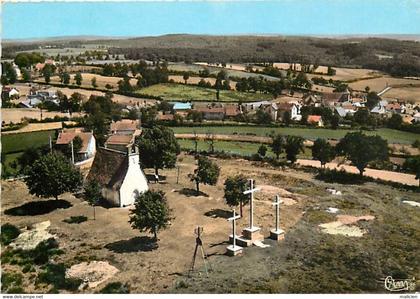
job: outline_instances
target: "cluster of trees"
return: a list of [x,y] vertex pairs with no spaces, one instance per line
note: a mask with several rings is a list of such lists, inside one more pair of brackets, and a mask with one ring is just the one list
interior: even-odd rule
[[80,121],[83,127],[88,130],[92,130],[98,143],[101,145],[103,145],[105,141],[105,137],[108,133],[109,124],[113,121],[121,120],[121,106],[117,103],[112,100],[112,93],[108,93],[104,96],[99,96],[91,95],[88,101],[87,101],[82,105],[82,109],[88,114]]
[[393,76],[400,77],[407,77],[412,76],[416,77],[420,76],[420,67],[419,56],[408,53],[403,53],[405,54],[395,55],[394,57],[386,59],[380,59],[373,55],[372,59],[363,64],[363,67],[370,68],[382,71],[388,73]]
[[297,159],[297,154],[304,152],[304,139],[299,136],[287,135],[289,136],[284,136],[280,134],[272,135],[272,143],[269,145],[272,151],[276,156],[277,161],[281,155],[284,151],[286,153],[286,157],[291,163],[295,163]]
[[312,148],[312,154],[314,159],[320,161],[321,165],[325,167],[325,164],[333,160],[337,156],[342,156],[351,161],[354,166],[358,169],[361,175],[363,175],[364,170],[371,162],[378,161],[388,161],[389,157],[387,141],[378,136],[369,136],[359,132],[353,132],[351,133],[347,133],[345,137],[340,140],[338,144],[334,147],[327,141],[323,139],[316,139]]
[[347,88],[348,90],[348,84],[345,83],[339,80],[334,80],[330,78],[329,80],[326,79],[322,77],[313,77],[311,80],[313,83],[314,84],[318,85],[334,87],[334,92],[344,92]]
[[12,63],[6,62],[2,62],[1,65],[2,72],[1,77],[1,83],[2,85],[13,84],[17,81],[17,75],[16,71],[13,66]]
[[102,75],[105,76],[119,77],[123,77],[127,76],[129,71],[130,71],[130,67],[126,64],[116,63],[111,63],[109,64],[105,64],[102,69]]
[[[58,73],[60,80],[60,82],[63,84],[70,84],[71,77],[69,73],[65,71],[61,70],[60,69]],[[81,72],[76,72],[76,74],[74,76],[74,82],[77,84],[75,85],[81,86],[83,79]],[[93,87],[96,87],[96,79],[97,78],[93,77],[92,82]],[[46,77],[45,79],[45,74],[44,76],[46,83],[49,83],[49,79],[48,82]]]
[[282,90],[288,87],[286,82],[283,80],[276,81],[272,80],[268,80],[262,76],[254,77],[245,78],[237,78],[236,90],[243,92],[252,92],[270,93],[276,96],[280,94]]
[[15,57],[14,61],[17,66],[21,69],[25,68],[29,68],[34,65],[38,63],[42,63],[45,61],[45,57],[44,57],[38,53],[32,52],[34,53],[28,53],[24,52],[26,53],[18,53]]

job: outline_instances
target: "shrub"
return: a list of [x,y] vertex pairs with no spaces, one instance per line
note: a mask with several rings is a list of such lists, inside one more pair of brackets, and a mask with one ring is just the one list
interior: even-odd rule
[[360,175],[349,173],[343,170],[331,170],[327,169],[319,173],[315,178],[324,181],[328,183],[351,184],[362,184],[370,180],[368,177],[361,177]]
[[22,286],[23,277],[22,274],[13,272],[6,272],[2,271],[1,280],[1,292],[4,293],[24,293]]
[[108,283],[105,287],[100,290],[99,293],[104,294],[129,294],[129,285],[127,284],[123,284],[120,282],[111,282],[113,283]]
[[24,250],[20,249],[12,250],[7,250],[2,253],[1,258],[1,262],[5,264],[9,263],[25,267],[28,265],[34,265],[32,264],[42,265],[48,262],[50,257],[53,255],[61,254],[63,252],[58,248],[58,244],[53,237],[49,239],[41,242],[34,249],[30,250]]
[[9,244],[20,235],[20,230],[15,226],[11,224],[7,223],[1,226],[0,240],[2,245],[7,245]]
[[74,223],[78,224],[86,221],[89,219],[86,216],[82,215],[78,216],[72,216],[69,218],[63,220],[63,222],[70,224],[74,224]]
[[53,286],[53,291],[55,292],[59,289],[63,289],[71,291],[75,291],[83,281],[81,279],[67,278],[65,277],[66,269],[65,265],[61,263],[59,264],[47,264],[44,271],[39,274],[37,278],[36,283],[44,283],[49,284]]

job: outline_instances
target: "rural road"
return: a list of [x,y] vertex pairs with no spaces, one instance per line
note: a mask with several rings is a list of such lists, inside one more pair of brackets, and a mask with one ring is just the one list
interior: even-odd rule
[[[419,182],[415,179],[415,175],[389,171],[366,168],[364,174],[366,176],[376,179],[380,179],[386,181],[390,181],[413,186],[419,186]],[[335,169],[339,170],[343,169],[347,172],[352,173],[360,173],[356,167],[347,165],[339,165],[336,163],[327,163],[326,166],[329,169]],[[297,162],[299,165],[320,168],[320,161],[302,159],[298,159]]]

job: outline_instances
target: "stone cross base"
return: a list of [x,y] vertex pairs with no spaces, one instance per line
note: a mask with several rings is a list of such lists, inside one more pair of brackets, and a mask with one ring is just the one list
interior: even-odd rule
[[251,228],[245,228],[242,233],[244,239],[247,239],[251,241],[263,240],[264,239],[263,235],[261,235],[259,227],[253,227]]
[[243,253],[243,248],[239,246],[236,245],[236,246],[231,245],[227,247],[227,254],[230,256],[234,256],[239,255]]
[[[252,246],[252,241],[244,238],[243,236],[236,236],[236,241],[235,239],[236,244],[242,247],[247,247]],[[232,244],[233,244],[233,237],[231,234],[229,237],[229,243]]]
[[270,232],[270,238],[274,240],[279,241],[284,239],[284,230],[280,229],[276,230],[277,229],[272,229]]

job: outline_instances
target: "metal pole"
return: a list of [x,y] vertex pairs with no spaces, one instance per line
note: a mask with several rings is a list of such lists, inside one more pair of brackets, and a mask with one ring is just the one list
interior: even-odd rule
[[[252,230],[253,226],[253,193],[251,190],[250,206],[250,227]],[[253,179],[250,179],[250,189],[253,190]]]
[[237,247],[236,246],[236,223],[235,225],[236,221],[235,218],[236,214],[234,209],[233,212],[233,222],[232,220],[233,224],[233,248]]
[[276,204],[277,202],[276,209],[276,231],[278,231],[279,227],[279,197],[280,196],[276,195]]
[[75,161],[74,157],[74,153],[73,141],[73,139],[71,142],[71,152],[72,164],[74,164],[74,159]]
[[49,141],[50,153],[52,153],[52,139],[50,134],[49,136]]

